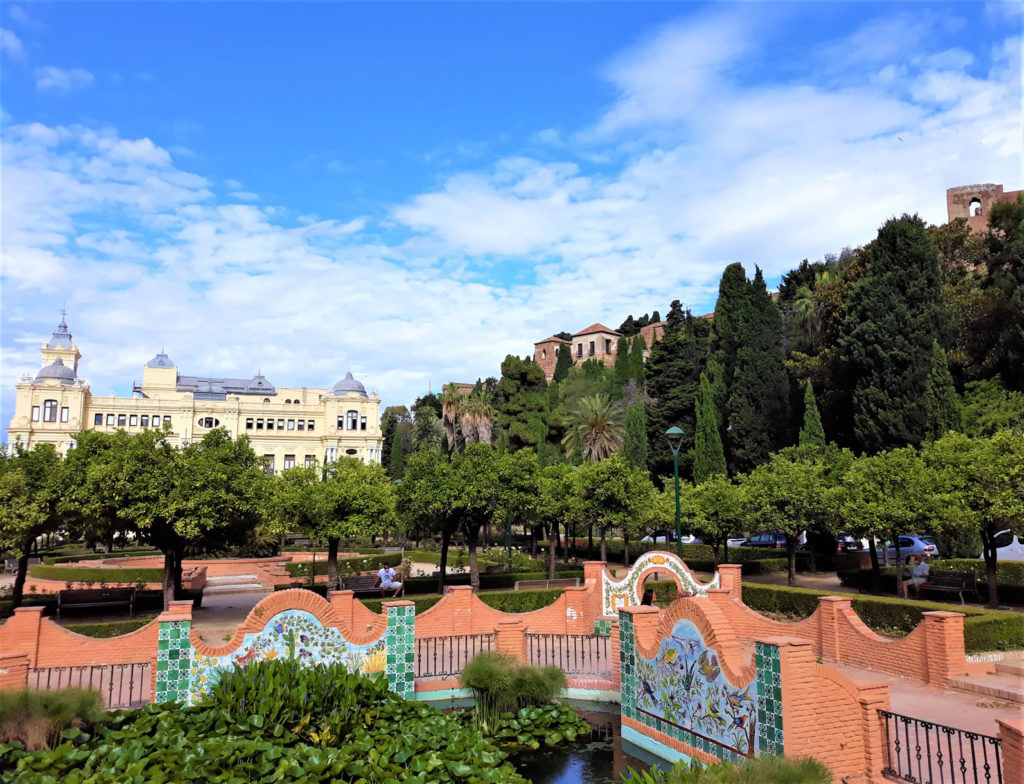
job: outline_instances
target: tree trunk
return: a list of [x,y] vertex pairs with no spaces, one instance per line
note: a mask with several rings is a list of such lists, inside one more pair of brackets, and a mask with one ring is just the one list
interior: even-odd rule
[[466,538],[469,554],[470,576],[470,581],[471,585],[476,592],[480,590],[479,565],[477,555],[477,547],[480,528],[474,525],[467,534]]
[[872,593],[877,595],[881,593],[881,584],[880,569],[878,557],[878,553],[874,535],[869,533],[868,539],[871,564],[872,578]]
[[558,523],[552,523],[549,533],[549,551],[548,574],[548,579],[555,579],[558,535]]
[[788,560],[788,585],[792,587],[796,585],[796,541],[794,537],[787,535],[786,540],[786,544]]
[[537,552],[538,530],[535,526],[532,531],[531,552],[531,557],[536,558],[537,556]]
[[602,528],[600,534],[600,560],[607,563],[606,532],[604,528]]
[[989,593],[987,607],[997,610],[999,606],[998,587],[997,562],[997,552],[995,544],[992,537],[986,530],[982,530],[983,552],[986,568],[988,589]]
[[178,545],[175,550],[174,581],[174,598],[179,599],[182,582],[182,578],[184,554],[184,545]]
[[444,591],[448,553],[451,537],[451,533],[445,529],[442,533],[441,550],[439,569],[438,584],[437,593],[443,595]]
[[588,527],[588,560],[593,560],[594,556],[594,540],[593,531],[594,527],[592,523]]
[[722,540],[722,554],[721,563],[729,563],[729,548],[728,541],[729,537],[728,534],[724,534]]
[[331,537],[327,539],[328,545],[328,559],[327,563],[328,569],[328,590],[335,590],[339,588],[338,559],[338,552],[340,539]]
[[903,566],[899,540],[899,536],[897,533],[893,539],[895,546],[896,575],[897,595],[899,597],[902,586],[903,576]]
[[169,603],[175,599],[175,576],[177,572],[175,564],[176,556],[176,548],[170,545],[163,550],[164,558],[164,563],[162,579],[163,603],[163,607],[164,611],[169,610]]
[[12,590],[12,608],[17,608],[21,606],[23,600],[24,588],[27,576],[29,555],[31,544],[27,544],[21,548],[23,554],[19,557],[16,575]]
[[624,531],[623,533],[624,549],[624,566],[628,569],[630,565],[630,557],[629,548],[630,542],[628,533]]

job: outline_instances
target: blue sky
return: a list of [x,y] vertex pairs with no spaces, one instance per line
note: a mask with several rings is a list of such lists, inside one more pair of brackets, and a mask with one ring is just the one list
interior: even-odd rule
[[1021,188],[1021,16],[1015,3],[251,3],[5,3],[0,8],[3,246],[1,418],[10,421],[14,382],[38,366],[38,345],[53,328],[64,300],[93,394],[125,393],[147,359],[163,346],[185,374],[245,375],[261,370],[276,384],[326,386],[351,369],[389,403],[408,402],[428,386],[496,374],[505,353],[526,354],[538,338],[600,320],[612,325],[680,298],[699,313],[712,309],[720,270],[731,261],[760,265],[771,282],[799,261],[867,242],[886,218],[907,211],[943,223],[945,188],[977,181]]

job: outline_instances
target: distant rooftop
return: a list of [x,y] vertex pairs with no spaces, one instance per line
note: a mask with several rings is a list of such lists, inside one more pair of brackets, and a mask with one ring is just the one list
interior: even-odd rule
[[621,334],[616,331],[600,323],[596,323],[574,334],[573,337],[574,337],[597,333],[608,333],[616,335]]

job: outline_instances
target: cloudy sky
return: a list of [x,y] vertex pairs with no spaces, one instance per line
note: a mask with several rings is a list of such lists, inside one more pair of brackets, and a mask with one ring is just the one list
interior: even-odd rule
[[2,420],[10,422],[16,380],[39,367],[38,345],[53,330],[64,302],[93,394],[127,393],[147,360],[162,347],[186,374],[249,376],[260,369],[277,385],[329,386],[349,369],[390,403],[409,402],[428,387],[494,375],[506,353],[527,354],[535,340],[600,321],[612,325],[680,299],[697,313],[713,309],[718,274],[732,260],[762,267],[771,285],[796,263],[868,241],[888,216],[914,211],[930,222],[945,222],[945,188],[978,181],[1022,188],[1021,19],[1017,3],[452,3],[4,3],[0,8],[2,84]]

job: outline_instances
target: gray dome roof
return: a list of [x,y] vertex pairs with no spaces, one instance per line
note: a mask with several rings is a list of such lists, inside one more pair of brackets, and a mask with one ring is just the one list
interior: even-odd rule
[[146,367],[155,368],[172,368],[176,366],[174,364],[162,350],[152,359],[146,364]]
[[332,389],[332,394],[339,397],[349,395],[354,393],[362,397],[368,397],[364,385],[354,378],[351,372],[347,372],[345,378],[336,383]]
[[52,363],[42,368],[35,378],[35,382],[38,383],[48,380],[57,380],[66,385],[70,385],[74,383],[76,377],[73,369],[64,365],[62,360],[59,358]]

